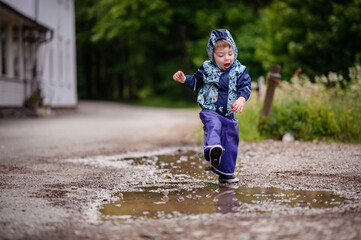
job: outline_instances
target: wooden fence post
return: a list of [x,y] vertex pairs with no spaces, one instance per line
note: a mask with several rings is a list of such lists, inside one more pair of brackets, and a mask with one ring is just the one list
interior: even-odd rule
[[271,110],[273,98],[274,96],[275,90],[280,80],[279,80],[281,76],[280,74],[281,68],[279,65],[272,65],[271,68],[270,72],[268,74],[266,79],[267,85],[266,96],[264,102],[263,108],[261,114],[261,118],[264,116],[269,116]]

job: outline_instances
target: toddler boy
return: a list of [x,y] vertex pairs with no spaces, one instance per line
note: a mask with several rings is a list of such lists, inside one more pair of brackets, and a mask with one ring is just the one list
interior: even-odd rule
[[232,37],[229,31],[225,29],[219,29],[212,32],[207,45],[207,52],[210,60],[204,62],[194,75],[186,75],[180,70],[173,75],[173,79],[195,90],[200,89],[197,100],[202,109],[200,113],[200,118],[203,124],[204,134],[204,156],[206,160],[211,162],[211,169],[214,173],[219,174],[219,183],[235,183],[240,180],[233,175],[235,168],[238,151],[239,135],[238,120],[234,117],[234,113],[242,113],[244,104],[249,98],[251,91],[251,80],[246,68],[237,59],[238,50]]

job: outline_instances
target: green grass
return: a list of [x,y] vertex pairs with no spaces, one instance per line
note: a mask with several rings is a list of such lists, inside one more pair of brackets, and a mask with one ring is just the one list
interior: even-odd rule
[[256,95],[252,95],[250,99],[245,104],[243,112],[240,114],[235,114],[235,115],[239,122],[239,132],[240,140],[247,141],[258,141],[266,139],[266,137],[261,135],[258,130],[257,128],[260,114],[262,107],[263,101],[258,100]]

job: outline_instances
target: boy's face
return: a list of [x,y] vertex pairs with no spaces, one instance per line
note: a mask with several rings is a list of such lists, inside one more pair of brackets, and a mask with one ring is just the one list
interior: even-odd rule
[[227,70],[233,63],[234,59],[234,55],[233,48],[231,47],[226,47],[222,48],[218,47],[214,49],[214,52],[213,57],[215,62],[219,68],[223,70]]

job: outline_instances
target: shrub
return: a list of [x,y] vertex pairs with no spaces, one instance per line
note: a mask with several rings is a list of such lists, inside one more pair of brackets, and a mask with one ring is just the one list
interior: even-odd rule
[[321,76],[316,78],[313,84],[306,75],[301,75],[292,79],[290,84],[284,83],[276,91],[277,98],[275,99],[270,116],[261,118],[258,126],[261,134],[272,138],[281,139],[284,134],[288,132],[294,135],[296,139],[305,140],[314,140],[312,139],[343,141],[344,142],[361,142],[361,115],[360,106],[358,100],[361,95],[361,66],[356,66],[350,69],[350,81],[344,81],[335,73],[331,73],[326,76]]
[[313,104],[308,104],[305,102],[296,101],[292,102],[288,102],[285,104],[276,104],[273,108],[270,116],[260,120],[259,128],[261,133],[267,136],[279,139],[286,133],[290,133],[294,135],[296,139],[304,140],[323,139],[323,140],[334,137],[336,135],[340,132],[340,128],[338,126],[334,115],[330,108],[322,106],[316,106]]

